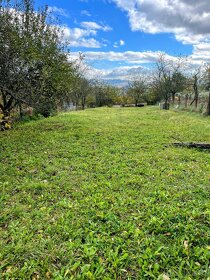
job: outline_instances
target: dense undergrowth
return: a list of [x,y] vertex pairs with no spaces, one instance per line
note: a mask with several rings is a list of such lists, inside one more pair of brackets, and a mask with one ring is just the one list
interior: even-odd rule
[[192,279],[209,279],[209,215],[210,155],[208,151],[200,151],[195,149],[177,148],[170,145],[177,138],[185,141],[210,142],[210,119],[186,112],[163,111],[152,107],[145,108],[103,108],[62,114],[54,117],[17,125],[13,130],[0,133],[0,190],[1,194],[0,201],[1,212],[0,225],[0,274],[3,279]]

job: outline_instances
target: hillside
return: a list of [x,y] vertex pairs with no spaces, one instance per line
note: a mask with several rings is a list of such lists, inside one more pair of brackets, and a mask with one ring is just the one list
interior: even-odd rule
[[162,111],[155,107],[145,108],[103,108],[67,113],[50,118],[16,125],[13,130],[0,133],[0,209],[1,213],[0,226],[0,263],[2,279],[178,279],[208,279],[209,239],[209,199],[210,167],[209,152],[192,149],[173,147],[174,137],[185,141],[210,142],[210,119],[184,112]]

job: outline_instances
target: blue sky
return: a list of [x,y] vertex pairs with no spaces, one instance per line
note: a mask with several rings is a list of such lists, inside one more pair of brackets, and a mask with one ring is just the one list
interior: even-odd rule
[[66,40],[68,40],[72,57],[76,57],[78,52],[82,52],[85,54],[86,62],[90,65],[91,69],[104,78],[122,78],[138,70],[154,63],[158,58],[158,52],[164,52],[170,58],[179,55],[187,55],[194,65],[198,65],[204,61],[206,62],[210,60],[210,30],[209,26],[210,18],[210,7],[209,0],[135,0],[73,0],[67,1],[45,0],[36,0],[37,6],[47,4],[53,12],[59,16]]

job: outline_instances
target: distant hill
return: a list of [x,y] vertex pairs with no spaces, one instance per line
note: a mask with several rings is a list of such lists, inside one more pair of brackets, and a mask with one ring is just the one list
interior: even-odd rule
[[124,87],[128,85],[128,80],[114,79],[104,79],[104,82],[111,85],[118,87]]

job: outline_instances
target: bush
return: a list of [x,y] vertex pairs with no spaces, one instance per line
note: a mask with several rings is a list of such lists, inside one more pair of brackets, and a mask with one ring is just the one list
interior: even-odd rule
[[11,120],[10,118],[5,116],[4,114],[0,114],[0,130],[3,131],[7,130],[11,128]]

